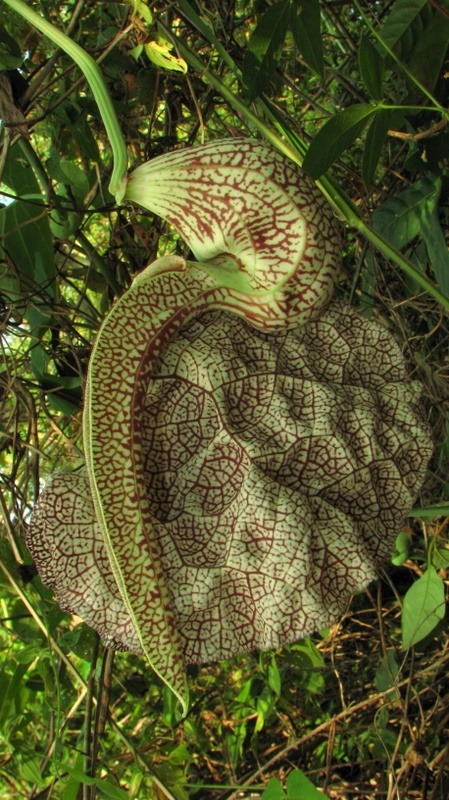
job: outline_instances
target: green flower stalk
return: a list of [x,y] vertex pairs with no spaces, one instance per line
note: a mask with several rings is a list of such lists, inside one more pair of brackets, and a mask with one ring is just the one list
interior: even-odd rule
[[4,2],[50,39],[77,63],[84,75],[92,91],[105,126],[112,150],[114,162],[109,188],[111,193],[119,204],[122,202],[125,190],[128,158],[125,142],[112,101],[98,65],[87,52],[65,34],[30,8],[21,0],[4,0]]

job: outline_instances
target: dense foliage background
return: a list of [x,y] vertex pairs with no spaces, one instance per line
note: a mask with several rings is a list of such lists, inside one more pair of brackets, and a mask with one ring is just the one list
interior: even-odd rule
[[[33,0],[32,7],[83,46],[101,64],[134,164],[181,146],[237,134],[278,136],[300,160],[312,141],[304,164],[327,194],[342,222],[344,261],[337,293],[393,332],[402,347],[411,375],[422,381],[425,409],[434,435],[435,451],[417,507],[397,541],[397,548],[377,585],[355,599],[340,624],[294,646],[190,670],[193,703],[185,720],[170,693],[135,655],[109,653],[83,623],[61,612],[35,574],[22,537],[43,476],[79,464],[82,454],[80,431],[83,385],[91,344],[102,318],[136,273],[158,254],[183,245],[160,219],[130,207],[117,208],[107,189],[112,159],[101,117],[79,67],[6,5],[0,4],[0,86],[2,206],[0,213],[0,311],[2,362],[0,369],[0,497],[2,520],[0,588],[0,798],[216,798],[317,798],[313,783],[334,800],[388,798],[440,800],[449,796],[448,632],[443,609],[449,555],[446,524],[449,512],[448,321],[449,296],[448,213],[449,1],[400,0],[350,3],[343,0],[215,1],[161,3]],[[422,636],[414,635],[418,619]]]

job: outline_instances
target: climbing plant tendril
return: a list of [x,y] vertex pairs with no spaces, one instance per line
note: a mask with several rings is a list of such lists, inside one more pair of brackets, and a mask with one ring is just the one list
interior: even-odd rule
[[159,157],[130,175],[125,196],[163,216],[180,231],[197,259],[195,263],[171,255],[160,258],[139,274],[102,324],[90,359],[83,423],[87,474],[53,476],[35,508],[27,542],[43,577],[54,589],[62,606],[83,616],[112,646],[140,651],[187,708],[185,663],[227,658],[241,651],[289,643],[338,619],[351,593],[365,587],[391,548],[400,523],[412,505],[431,452],[431,441],[418,407],[420,386],[408,381],[400,351],[388,332],[362,319],[348,306],[331,300],[341,258],[338,231],[329,208],[312,180],[284,156],[255,140],[233,138]]

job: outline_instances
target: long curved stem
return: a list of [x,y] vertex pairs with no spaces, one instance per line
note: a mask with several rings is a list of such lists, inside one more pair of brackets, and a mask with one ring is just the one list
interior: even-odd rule
[[21,0],[5,0],[3,1],[67,53],[78,65],[84,74],[93,94],[103,120],[113,153],[114,163],[109,187],[111,194],[115,196],[118,203],[122,202],[124,191],[124,179],[126,175],[128,158],[125,143],[118,119],[113,106],[112,101],[98,65],[86,51],[61,31],[30,8]]

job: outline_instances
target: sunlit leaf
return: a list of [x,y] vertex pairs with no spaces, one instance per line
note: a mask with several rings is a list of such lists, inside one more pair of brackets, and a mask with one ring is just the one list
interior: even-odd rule
[[301,770],[295,769],[287,776],[286,787],[287,793],[286,800],[324,800],[330,800],[328,796],[317,789],[314,785]]
[[429,566],[423,575],[416,581],[412,585],[403,598],[402,621],[402,649],[405,650],[419,642],[432,632],[445,615],[445,592],[444,583],[433,566]]
[[187,65],[184,59],[178,57],[171,52],[173,49],[173,44],[169,42],[164,38],[159,36],[157,40],[153,40],[145,43],[144,48],[145,52],[148,57],[155,65],[168,70],[172,70],[187,73]]

